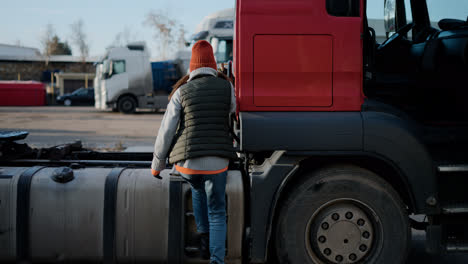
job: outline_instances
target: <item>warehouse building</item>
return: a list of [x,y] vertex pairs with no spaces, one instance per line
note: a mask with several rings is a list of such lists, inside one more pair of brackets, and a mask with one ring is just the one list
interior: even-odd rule
[[[48,58],[44,57],[36,48],[23,47],[5,44],[0,44],[0,80],[17,80],[38,81],[48,84],[48,93],[56,95],[71,92],[81,87],[92,87],[95,70],[94,63],[98,58],[88,58],[83,62],[80,57],[67,55],[53,55]],[[55,79],[57,75],[63,77],[58,81]]]

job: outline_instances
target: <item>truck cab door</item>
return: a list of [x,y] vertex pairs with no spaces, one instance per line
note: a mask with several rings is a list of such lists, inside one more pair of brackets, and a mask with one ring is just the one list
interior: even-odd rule
[[236,84],[240,111],[359,111],[363,102],[362,87],[362,42],[361,38],[363,24],[360,0],[322,0],[318,1],[304,0],[289,1],[285,0],[237,0],[236,32]]
[[121,91],[129,89],[129,77],[127,71],[126,64],[126,60],[112,60],[111,63],[112,64],[110,73],[106,77],[105,84],[105,88],[107,92],[106,102],[118,100],[115,97],[119,96]]

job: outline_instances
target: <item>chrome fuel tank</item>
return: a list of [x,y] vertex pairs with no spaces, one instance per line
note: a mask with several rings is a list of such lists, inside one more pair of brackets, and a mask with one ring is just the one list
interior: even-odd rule
[[[116,168],[91,168],[71,169],[67,167],[37,167],[0,167],[0,262],[26,260],[44,262],[69,261],[85,262],[116,262],[193,263],[205,263],[193,251],[196,234],[190,202],[191,196],[189,185],[179,176],[171,175],[169,170],[162,171],[163,181],[153,177],[148,169]],[[227,189],[228,237],[226,263],[240,263],[244,224],[244,206],[242,178],[239,171],[229,171]]]

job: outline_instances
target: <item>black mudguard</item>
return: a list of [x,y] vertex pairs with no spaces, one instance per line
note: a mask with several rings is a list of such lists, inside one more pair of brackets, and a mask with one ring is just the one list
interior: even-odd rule
[[437,201],[437,186],[436,167],[428,151],[421,141],[422,137],[421,131],[417,125],[409,119],[403,119],[394,115],[383,112],[362,112],[364,132],[363,139],[363,152],[375,154],[399,170],[403,181],[408,185],[407,188],[414,204],[412,205],[415,213],[432,214],[437,213],[438,205],[431,202]]

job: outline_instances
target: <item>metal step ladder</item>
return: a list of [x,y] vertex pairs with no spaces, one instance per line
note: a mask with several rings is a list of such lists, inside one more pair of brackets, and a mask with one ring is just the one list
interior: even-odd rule
[[[468,252],[468,237],[466,237],[468,226],[468,222],[464,223],[464,219],[468,219],[468,192],[466,192],[466,197],[462,188],[456,188],[456,192],[458,192],[458,196],[456,195],[452,197],[449,195],[448,199],[444,201],[441,205],[442,214],[441,219],[445,219],[441,229],[437,232],[440,239],[445,240],[444,247],[446,253],[453,253],[457,252],[464,253]],[[441,164],[437,167],[438,173],[444,178],[441,180],[452,180],[457,181],[454,179],[467,179],[464,177],[468,177],[468,164]],[[447,230],[446,228],[453,230],[457,230],[460,225],[460,234],[443,231],[441,230]],[[451,189],[445,189],[445,191],[450,193]],[[459,183],[463,185],[466,181],[464,180]],[[445,239],[441,238],[445,235]]]
[[[444,215],[467,214],[468,212],[468,194],[467,192],[466,201],[458,202],[452,202],[445,204],[447,205],[442,205],[442,212]],[[442,165],[436,166],[439,173],[444,175],[459,174],[465,175],[465,172],[468,177],[468,164],[446,164]]]

